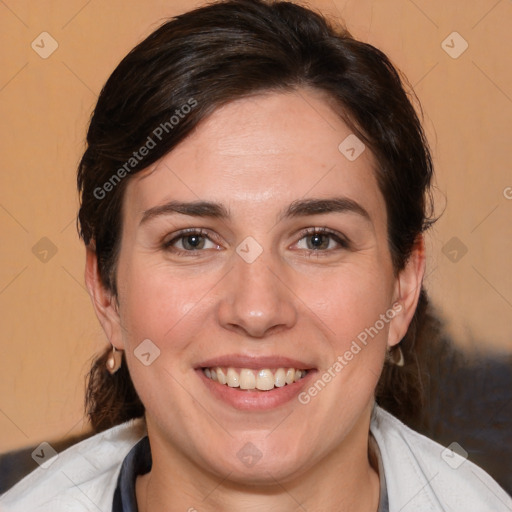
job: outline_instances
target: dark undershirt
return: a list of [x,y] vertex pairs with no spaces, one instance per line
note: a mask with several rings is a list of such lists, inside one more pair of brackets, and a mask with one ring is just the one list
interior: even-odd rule
[[[113,505],[112,512],[138,512],[137,502],[135,492],[135,481],[138,476],[146,474],[151,470],[152,460],[149,441],[147,436],[139,441],[130,451],[123,461],[114,494]],[[370,446],[373,455],[372,459],[377,461],[378,468],[375,468],[378,472],[380,480],[380,493],[379,506],[377,512],[389,512],[386,482],[379,449],[377,444],[371,436],[370,441]]]
[[152,460],[148,436],[146,436],[139,441],[130,451],[123,461],[114,494],[113,505],[112,512],[138,512],[137,502],[135,492],[135,483],[137,476],[145,474],[151,470]]

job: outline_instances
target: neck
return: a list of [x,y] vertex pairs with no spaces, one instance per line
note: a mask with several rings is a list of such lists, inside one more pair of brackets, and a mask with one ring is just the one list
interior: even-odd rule
[[153,455],[153,464],[151,472],[138,478],[135,486],[139,512],[154,512],[160,510],[198,512],[225,512],[235,510],[242,512],[270,511],[283,512],[329,510],[359,512],[377,512],[379,496],[379,476],[370,462],[368,454],[369,414],[365,414],[361,424],[357,424],[344,441],[326,457],[303,472],[280,481],[269,476],[267,485],[256,485],[230,480],[229,474],[223,477],[206,471],[193,463],[178,450],[163,444],[159,438],[153,439],[148,425]]

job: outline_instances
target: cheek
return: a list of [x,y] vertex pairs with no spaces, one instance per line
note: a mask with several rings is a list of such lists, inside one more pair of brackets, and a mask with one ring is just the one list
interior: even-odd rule
[[[189,377],[192,351],[189,347],[194,347],[194,340],[200,338],[199,331],[204,323],[202,318],[208,305],[207,301],[200,299],[204,296],[206,283],[202,280],[177,278],[161,267],[144,265],[124,274],[125,284],[121,312],[121,326],[128,366],[132,380],[143,403],[151,411],[159,410],[159,405],[165,396],[166,407],[179,409],[184,406],[179,401],[182,391],[181,386]],[[143,354],[150,353],[145,359]]]
[[151,339],[162,348],[167,345],[166,340],[173,338],[173,347],[180,349],[175,344],[180,342],[180,337],[175,337],[174,333],[179,331],[184,320],[198,311],[197,306],[204,292],[205,281],[196,279],[185,279],[174,276],[163,268],[142,265],[136,268],[134,267],[124,274],[124,293],[122,299],[121,320],[125,342],[132,348],[136,344],[147,338]]
[[[385,273],[376,265],[367,265],[363,267],[353,267],[345,272],[333,272],[331,278],[322,280],[329,286],[321,287],[311,282],[303,290],[312,311],[321,321],[320,326],[328,343],[321,348],[325,355],[318,377],[301,397],[301,403],[307,404],[311,403],[317,412],[323,410],[328,418],[338,418],[348,414],[352,410],[357,410],[372,397],[380,375],[386,351],[388,333],[392,316],[393,283],[392,274]],[[335,420],[331,426],[336,433],[340,427]],[[339,411],[330,415],[329,411]]]
[[345,345],[373,326],[378,322],[378,332],[385,336],[390,322],[381,325],[380,317],[392,308],[393,286],[392,274],[385,273],[377,264],[373,266],[368,265],[348,268],[343,271],[337,269],[329,274],[313,280],[309,279],[302,285],[300,295],[304,298],[304,302],[322,321],[332,343],[338,350],[342,350]]

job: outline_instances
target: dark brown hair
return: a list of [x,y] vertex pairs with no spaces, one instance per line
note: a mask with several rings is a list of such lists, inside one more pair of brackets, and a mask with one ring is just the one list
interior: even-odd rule
[[[377,163],[376,176],[387,207],[389,245],[395,272],[403,268],[419,236],[432,222],[430,187],[433,172],[429,149],[419,120],[398,73],[385,55],[373,46],[356,40],[343,28],[333,26],[317,13],[290,2],[268,2],[261,0],[227,0],[190,11],[167,22],[138,45],[122,60],[102,89],[87,133],[87,148],[79,164],[78,183],[81,205],[78,217],[81,237],[97,254],[100,276],[105,287],[116,296],[116,262],[121,233],[121,209],[125,187],[131,176],[160,159],[188,136],[196,126],[219,107],[231,101],[264,92],[285,92],[307,87],[324,93],[340,116],[372,152]],[[90,372],[86,404],[93,427],[100,430],[142,414],[144,409],[133,387],[125,363],[120,371],[112,376],[105,369],[106,352],[94,364]],[[377,392],[377,400],[403,418],[408,414],[415,414],[421,400],[421,384],[415,346],[424,322],[426,295],[422,293],[417,311],[408,333],[401,344],[406,363],[401,369],[386,364]],[[138,149],[150,145],[152,149],[141,158]]]

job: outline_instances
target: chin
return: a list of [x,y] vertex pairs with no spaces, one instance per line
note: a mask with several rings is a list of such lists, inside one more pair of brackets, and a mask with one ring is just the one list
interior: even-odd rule
[[207,464],[212,472],[217,474],[222,478],[241,485],[260,486],[275,486],[277,482],[283,482],[293,479],[306,471],[313,463],[312,456],[297,452],[297,448],[301,443],[290,443],[289,447],[285,442],[271,443],[255,439],[253,440],[235,441],[222,451],[223,455],[209,453]]

